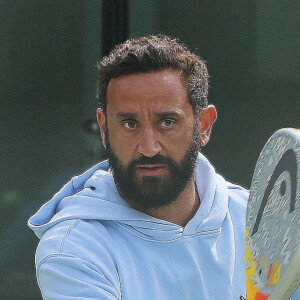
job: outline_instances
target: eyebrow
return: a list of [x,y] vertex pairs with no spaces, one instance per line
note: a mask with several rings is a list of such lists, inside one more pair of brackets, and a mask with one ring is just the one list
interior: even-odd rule
[[184,114],[176,111],[168,111],[166,112],[159,112],[155,113],[155,116],[157,116],[161,118],[172,118],[170,117],[184,118]]
[[[154,113],[154,115],[160,118],[170,118],[175,117],[180,118],[184,118],[184,114],[176,111],[167,111],[165,112],[158,112]],[[137,119],[138,117],[138,115],[134,113],[130,112],[125,112],[121,111],[121,112],[116,113],[115,118],[133,119]]]
[[119,112],[115,115],[115,118],[119,118],[122,119],[120,118],[129,119],[135,119],[139,116],[137,114],[129,112],[121,112],[123,111]]

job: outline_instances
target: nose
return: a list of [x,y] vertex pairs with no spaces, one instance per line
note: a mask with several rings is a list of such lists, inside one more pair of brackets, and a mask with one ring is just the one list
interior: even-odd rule
[[147,157],[152,157],[159,153],[162,149],[159,141],[158,140],[157,136],[153,129],[150,127],[148,127],[143,130],[138,134],[140,135],[137,147],[138,154],[142,154]]

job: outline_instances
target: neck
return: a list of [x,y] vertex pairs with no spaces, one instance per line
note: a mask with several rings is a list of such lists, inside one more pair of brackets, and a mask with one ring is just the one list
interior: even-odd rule
[[191,220],[197,211],[200,205],[200,200],[196,190],[195,179],[194,177],[187,185],[184,190],[175,201],[168,205],[158,208],[147,210],[142,209],[131,203],[130,203],[132,207],[156,218],[162,219],[170,222],[174,223],[183,227]]

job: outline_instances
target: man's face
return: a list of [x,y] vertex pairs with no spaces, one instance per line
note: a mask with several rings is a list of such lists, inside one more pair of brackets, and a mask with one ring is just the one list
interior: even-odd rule
[[175,200],[193,177],[197,154],[200,148],[199,122],[195,121],[193,110],[189,102],[187,90],[183,83],[179,72],[172,70],[132,75],[128,75],[110,80],[107,91],[107,108],[106,121],[104,114],[98,110],[98,118],[103,140],[107,147],[107,152],[113,172],[115,181],[121,195],[127,200],[134,203],[144,209],[157,208],[168,204]]

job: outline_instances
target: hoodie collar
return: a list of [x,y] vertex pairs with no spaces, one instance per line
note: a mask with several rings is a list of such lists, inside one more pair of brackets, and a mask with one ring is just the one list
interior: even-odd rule
[[66,220],[77,219],[107,221],[112,221],[144,239],[160,241],[169,241],[178,239],[185,235],[189,235],[213,232],[218,232],[226,216],[228,208],[228,193],[226,181],[219,175],[215,171],[213,167],[203,155],[199,153],[196,169],[196,183],[201,204],[195,215],[184,228],[176,224],[164,220],[158,219],[136,210],[130,207],[128,203],[120,197],[116,187],[111,173],[100,169],[100,164],[81,175],[74,178],[33,216],[29,221],[29,226],[36,234],[40,238],[46,230],[55,225]]

